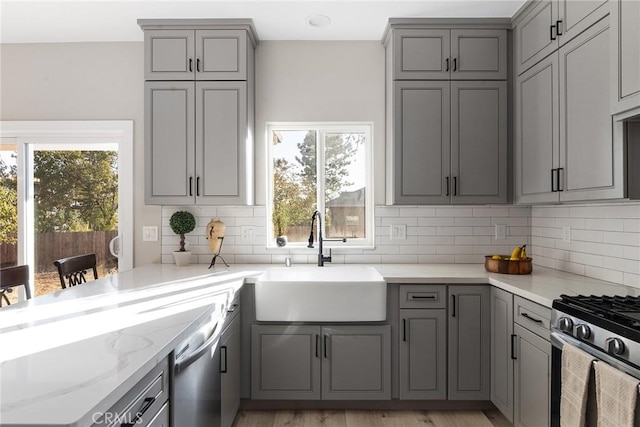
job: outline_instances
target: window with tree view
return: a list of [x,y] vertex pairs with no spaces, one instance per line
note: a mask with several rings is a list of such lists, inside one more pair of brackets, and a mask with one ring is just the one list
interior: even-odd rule
[[316,210],[323,213],[323,234],[326,239],[346,238],[348,246],[372,246],[372,224],[373,217],[371,167],[371,126],[367,124],[348,125],[308,124],[304,125],[269,125],[268,130],[270,141],[270,168],[271,184],[270,188],[271,240],[268,244],[274,247],[278,236],[286,236],[287,243],[297,246],[308,241],[312,214]]

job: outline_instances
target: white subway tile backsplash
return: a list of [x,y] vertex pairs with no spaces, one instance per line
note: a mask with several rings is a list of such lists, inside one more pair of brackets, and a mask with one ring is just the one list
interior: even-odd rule
[[[592,242],[603,242],[603,232],[601,231],[587,230],[583,230],[575,229],[571,231],[571,238],[572,240]],[[558,237],[562,239],[562,236]]]
[[436,216],[441,217],[469,217],[473,216],[473,208],[443,207],[436,209]]
[[473,231],[472,227],[437,227],[436,235],[450,235],[454,236],[461,235],[472,235]]
[[640,233],[614,232],[603,232],[603,240],[605,243],[618,244],[630,246],[640,246]]
[[455,217],[454,220],[454,226],[458,227],[467,226],[487,226],[487,227],[491,225],[491,217]]
[[454,226],[454,217],[418,217],[418,226]]
[[[613,231],[629,231],[624,229],[624,219],[586,219],[584,228],[588,230]],[[638,223],[638,221],[635,222]]]

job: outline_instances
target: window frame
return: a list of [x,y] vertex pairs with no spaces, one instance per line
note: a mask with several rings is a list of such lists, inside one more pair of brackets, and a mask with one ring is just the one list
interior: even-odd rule
[[[275,243],[273,223],[272,219],[274,190],[273,185],[273,155],[272,134],[273,130],[292,131],[304,131],[315,130],[317,133],[316,144],[317,142],[316,161],[317,166],[325,164],[324,147],[324,135],[328,133],[363,133],[365,137],[365,218],[366,223],[365,228],[366,238],[351,239],[347,238],[346,242],[333,242],[327,241],[323,246],[327,248],[366,249],[373,249],[375,244],[374,189],[373,171],[374,167],[373,158],[374,136],[373,122],[305,122],[266,122],[266,176],[267,188],[266,211],[266,243],[267,249],[294,249],[307,248],[307,244],[303,242],[289,242],[284,248],[279,248]],[[324,213],[326,209],[324,197],[324,188],[317,187],[317,208],[322,214],[323,236],[326,236],[325,229]],[[317,168],[317,180],[323,182],[325,177],[324,168]],[[309,226],[311,223],[311,213],[309,213]]]

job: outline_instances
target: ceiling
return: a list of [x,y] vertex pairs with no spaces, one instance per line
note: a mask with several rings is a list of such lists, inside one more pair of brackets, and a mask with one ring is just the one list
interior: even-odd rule
[[[424,0],[406,1],[398,0],[368,1],[364,0],[344,1],[297,0],[293,1],[253,0],[164,1],[152,0],[108,1],[103,0],[41,1],[21,0],[10,1],[0,0],[0,43],[11,43],[106,41],[143,41],[143,35],[135,20],[141,18],[253,18],[260,40],[380,40],[389,17],[511,17],[524,4],[526,0]],[[327,26],[315,27],[307,24],[307,18],[315,14],[327,15],[332,22]]]

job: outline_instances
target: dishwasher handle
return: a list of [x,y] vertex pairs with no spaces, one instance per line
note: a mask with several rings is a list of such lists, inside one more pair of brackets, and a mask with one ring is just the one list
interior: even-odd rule
[[191,353],[183,360],[174,364],[175,372],[178,373],[184,370],[193,363],[199,358],[213,347],[217,345],[220,339],[220,335],[217,329],[217,324],[212,334],[202,345]]

